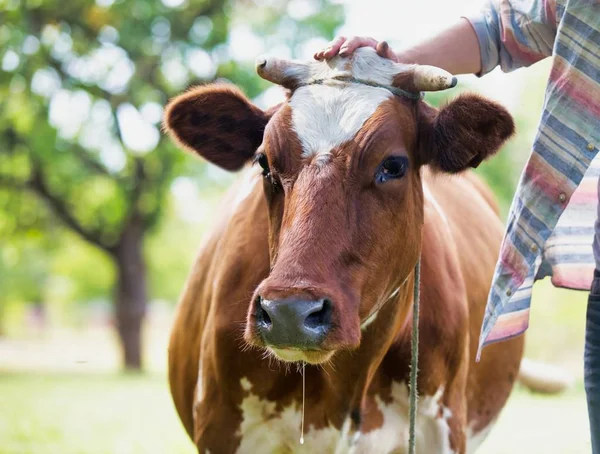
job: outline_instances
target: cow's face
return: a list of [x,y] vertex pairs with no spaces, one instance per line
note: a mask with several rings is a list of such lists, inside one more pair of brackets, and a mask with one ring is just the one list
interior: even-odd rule
[[[353,82],[328,80],[305,84],[290,83],[288,70],[286,77],[270,77],[292,89],[289,99],[273,112],[263,112],[252,105],[235,89],[225,86],[207,86],[192,91],[174,100],[167,111],[167,127],[182,144],[227,169],[236,169],[252,159],[261,173],[269,216],[270,274],[258,287],[249,305],[245,337],[248,342],[269,348],[278,358],[288,361],[325,362],[339,349],[353,349],[359,346],[362,332],[377,315],[377,311],[409,278],[420,253],[423,216],[423,194],[419,169],[426,164],[440,171],[459,172],[495,152],[514,129],[510,115],[500,106],[475,96],[462,96],[438,112],[421,102],[394,95],[387,89]],[[377,63],[388,69],[391,64],[366,51],[355,54],[353,63],[340,59],[329,68],[362,71],[360,79],[365,81],[364,68],[377,72]],[[392,324],[398,314],[406,313],[410,298],[404,298],[404,303],[395,305],[396,314],[388,319]],[[405,88],[411,89],[414,78],[399,77]],[[374,81],[380,84],[382,75],[380,70]],[[262,61],[259,70],[269,65]]]

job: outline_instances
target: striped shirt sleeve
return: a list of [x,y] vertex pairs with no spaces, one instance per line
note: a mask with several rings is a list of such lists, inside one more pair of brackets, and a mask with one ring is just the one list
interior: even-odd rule
[[479,42],[481,58],[481,70],[479,76],[489,73],[499,64],[504,72],[509,72],[518,68],[530,65],[552,54],[556,33],[556,0],[487,0],[479,14],[467,17],[476,32]]

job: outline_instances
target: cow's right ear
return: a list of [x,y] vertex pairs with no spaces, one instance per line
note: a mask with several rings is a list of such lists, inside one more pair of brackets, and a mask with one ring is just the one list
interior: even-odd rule
[[173,139],[183,147],[196,153],[213,163],[224,169],[232,171],[240,169],[253,155],[262,142],[264,130],[270,115],[253,105],[236,86],[225,84],[212,84],[193,88],[170,101],[166,108],[164,123],[164,128]]
[[504,143],[513,135],[515,128],[513,118],[505,108],[497,103],[474,94],[462,94],[438,110],[424,103],[420,103],[418,113],[421,145],[419,157],[422,164],[429,164],[433,169],[448,173],[454,173],[461,172],[471,167],[476,167],[484,160],[496,153]]

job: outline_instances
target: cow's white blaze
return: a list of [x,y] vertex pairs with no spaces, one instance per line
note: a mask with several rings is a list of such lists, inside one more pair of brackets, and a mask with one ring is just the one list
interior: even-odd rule
[[400,65],[389,60],[380,58],[372,48],[361,48],[356,50],[350,60],[338,57],[328,61],[316,62],[302,66],[290,66],[286,71],[286,76],[303,81],[305,85],[296,89],[289,103],[292,109],[292,125],[302,144],[304,156],[309,157],[328,154],[333,148],[353,138],[365,122],[375,111],[380,104],[393,96],[389,90],[364,84],[334,81],[335,78],[353,79],[390,87],[394,78],[402,69],[409,70],[412,65]]
[[[376,398],[377,405],[384,417],[383,426],[368,433],[350,433],[350,419],[346,420],[341,431],[332,426],[317,430],[310,425],[305,428],[305,441],[303,445],[299,444],[301,413],[300,404],[294,403],[278,411],[276,402],[263,399],[252,393],[252,384],[245,376],[239,385],[247,392],[240,406],[243,419],[238,431],[241,441],[237,452],[241,454],[260,452],[270,453],[274,452],[307,453],[323,452],[341,454],[387,454],[391,452],[399,454],[405,453],[408,439],[408,389],[405,383],[394,382],[392,386],[392,402],[384,403],[380,398]],[[440,403],[443,392],[443,386],[432,396],[422,396],[419,401],[417,436],[417,452],[425,454],[453,454],[449,440],[450,431],[447,420],[451,417],[451,411]]]
[[294,93],[289,102],[292,112],[292,128],[296,133],[302,145],[303,156],[307,157],[322,156],[329,154],[331,150],[352,139],[364,124],[373,114],[379,105],[393,96],[387,89],[358,84],[333,82],[326,84],[304,86],[297,89]]

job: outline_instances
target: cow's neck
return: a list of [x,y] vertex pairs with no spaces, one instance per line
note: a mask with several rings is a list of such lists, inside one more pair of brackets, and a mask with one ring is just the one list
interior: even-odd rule
[[[411,307],[414,280],[412,275],[400,288],[396,297],[389,300],[379,311],[376,318],[362,333],[361,345],[357,351],[339,353],[335,356],[331,364],[325,366],[322,374],[322,378],[328,388],[326,409],[328,418],[335,426],[340,427],[349,419],[350,423],[350,432],[355,432],[360,429],[363,421],[362,415],[365,409],[365,398],[369,392],[377,391],[377,380],[378,376],[385,373],[381,368],[382,361],[392,345],[402,342],[410,341],[411,331],[411,324],[407,322],[412,314]],[[406,365],[396,364],[396,370],[401,370],[404,366],[408,372],[410,355]],[[385,376],[382,382],[387,382]]]

